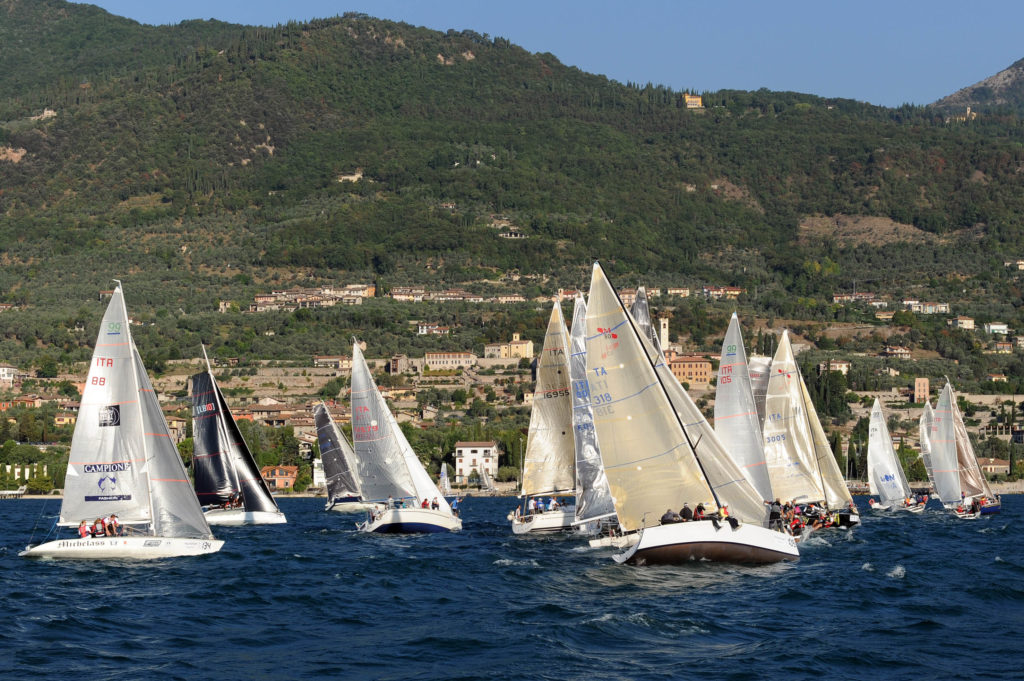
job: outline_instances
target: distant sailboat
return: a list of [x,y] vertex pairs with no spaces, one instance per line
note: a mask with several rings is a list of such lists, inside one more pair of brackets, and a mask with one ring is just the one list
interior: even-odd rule
[[947,382],[941,393],[933,414],[931,428],[928,436],[933,472],[933,483],[940,500],[959,517],[974,517],[1000,512],[1001,500],[992,491],[984,474],[981,470],[968,435],[951,385]]
[[195,490],[200,503],[204,508],[208,524],[215,525],[277,524],[286,523],[286,518],[277,505],[237,425],[213,374],[204,347],[203,352],[207,370],[191,377],[191,395],[194,441],[193,464]]
[[118,535],[54,540],[24,549],[20,556],[92,559],[146,559],[205,554],[219,551],[224,542],[214,538],[192,487],[131,334],[122,288],[119,281],[103,318],[88,373],[73,436],[58,527],[71,527],[115,514],[124,531]]
[[516,534],[569,530],[575,517],[574,504],[565,504],[553,509],[543,501],[542,496],[555,497],[575,495],[575,449],[572,425],[569,369],[567,356],[569,345],[560,303],[555,301],[550,315],[542,351],[537,361],[537,375],[526,447],[521,491],[522,503],[511,515],[512,530]]
[[[685,390],[675,393],[667,379],[672,375],[656,367],[660,357],[623,306],[600,265],[595,262],[587,307],[587,370],[596,432],[618,519],[625,532],[637,532],[637,541],[614,560],[638,564],[679,563],[702,559],[736,562],[763,563],[797,559],[799,553],[791,536],[764,528],[767,513],[756,493],[730,459],[719,460],[724,451],[711,430],[697,425],[700,441],[694,441],[687,432],[691,427],[683,416]],[[701,503],[711,512],[729,510],[733,522],[688,522],[656,525],[665,509],[679,508],[685,500],[695,505]],[[718,445],[699,455],[694,447],[704,450],[706,438]]]
[[901,509],[917,512],[924,511],[924,504],[913,503],[909,505],[905,502],[913,496],[902,467],[893,448],[891,437],[880,402],[876,397],[870,417],[867,463],[869,487],[869,494],[880,497],[877,505],[870,499],[869,504],[874,508],[882,510]]
[[715,432],[763,500],[770,501],[774,499],[771,482],[765,462],[762,431],[755,403],[741,331],[737,315],[733,313],[723,344],[714,408]]
[[326,405],[322,402],[314,407],[314,417],[327,487],[328,500],[325,506],[325,510],[347,513],[363,511],[374,508],[377,504],[364,502],[359,481],[355,453],[351,445],[333,419]]
[[[460,530],[462,523],[432,480],[403,434],[374,381],[359,346],[356,342],[353,346],[353,357],[351,389],[353,443],[359,470],[359,477],[364,499],[386,505],[381,511],[371,511],[370,519],[357,525],[362,532],[390,533],[438,532]],[[435,501],[437,508],[430,508]]]
[[447,471],[447,465],[445,462],[441,462],[440,466],[439,483],[438,485],[441,492],[444,496],[448,497],[452,496],[452,490],[450,480]]

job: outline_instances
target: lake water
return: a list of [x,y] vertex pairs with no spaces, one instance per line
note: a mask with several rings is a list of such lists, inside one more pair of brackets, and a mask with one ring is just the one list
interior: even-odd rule
[[614,564],[609,549],[594,549],[571,537],[514,538],[504,517],[515,501],[507,498],[470,498],[464,502],[464,531],[454,534],[369,536],[354,532],[353,517],[324,512],[322,499],[283,499],[288,525],[215,529],[227,543],[217,555],[130,564],[27,560],[16,556],[38,523],[37,539],[52,523],[60,501],[0,500],[0,574],[4,621],[0,677],[43,679],[516,679],[541,680],[650,679],[889,680],[1024,679],[1024,529],[1020,523],[1024,496],[1006,496],[1003,514],[974,521],[959,521],[933,507],[921,515],[864,513],[862,527],[811,536],[796,563],[751,567],[703,563],[677,567],[633,567]]

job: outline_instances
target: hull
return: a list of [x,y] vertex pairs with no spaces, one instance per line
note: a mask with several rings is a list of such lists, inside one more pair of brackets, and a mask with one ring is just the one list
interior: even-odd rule
[[640,533],[636,532],[622,535],[601,536],[588,541],[590,547],[597,548],[602,548],[609,547],[622,549],[626,549],[632,546],[638,542],[640,538]]
[[1001,512],[1001,502],[996,502],[992,503],[987,503],[981,507],[980,514],[983,515],[995,514]]
[[36,558],[127,560],[141,560],[183,556],[203,555],[219,551],[224,544],[224,540],[142,536],[120,536],[114,537],[61,539],[30,547],[19,553],[20,556]]
[[925,504],[921,503],[910,506],[904,506],[898,507],[898,510],[904,511],[912,513],[922,513],[925,509]]
[[734,529],[726,522],[722,522],[717,530],[711,521],[697,521],[649,527],[642,530],[638,542],[626,551],[613,557],[617,562],[637,565],[680,564],[698,560],[737,563],[762,564],[796,560],[799,556],[798,548],[792,536],[755,525],[744,524]]
[[427,533],[453,531],[462,530],[462,519],[443,512],[429,509],[414,508],[384,510],[373,520],[357,524],[358,529],[363,532],[380,533]]
[[512,518],[512,529],[514,534],[519,535],[531,533],[546,533],[568,531],[572,530],[575,517],[575,506],[568,506],[556,510],[542,513]]
[[209,525],[231,526],[250,525],[283,524],[287,522],[283,512],[249,511],[239,508],[224,509],[219,507],[205,511],[205,516]]

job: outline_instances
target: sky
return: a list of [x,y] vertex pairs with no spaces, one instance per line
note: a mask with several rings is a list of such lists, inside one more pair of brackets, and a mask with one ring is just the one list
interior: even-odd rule
[[550,52],[565,64],[622,82],[652,83],[695,92],[725,89],[755,90],[763,88],[853,99],[879,105],[927,104],[999,72],[1024,56],[1020,35],[1024,22],[1024,3],[1020,0],[884,0],[511,0],[173,0],[91,0],[109,12],[150,25],[174,24],[187,19],[213,19],[249,25],[272,25],[357,12],[443,31],[468,29],[508,40],[532,52]]

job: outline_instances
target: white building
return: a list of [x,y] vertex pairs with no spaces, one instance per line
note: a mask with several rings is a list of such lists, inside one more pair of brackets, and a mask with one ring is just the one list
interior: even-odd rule
[[13,386],[17,371],[16,367],[4,363],[0,363],[0,384],[9,388]]
[[993,334],[1008,335],[1009,331],[1007,324],[1002,322],[990,322],[984,324],[984,331],[989,334]]
[[471,474],[474,470],[479,474],[485,470],[492,480],[495,478],[498,466],[498,450],[497,443],[492,441],[484,442],[457,442],[455,446],[455,483],[467,483]]
[[323,465],[322,458],[313,459],[312,466],[312,487],[326,488],[326,480]]

